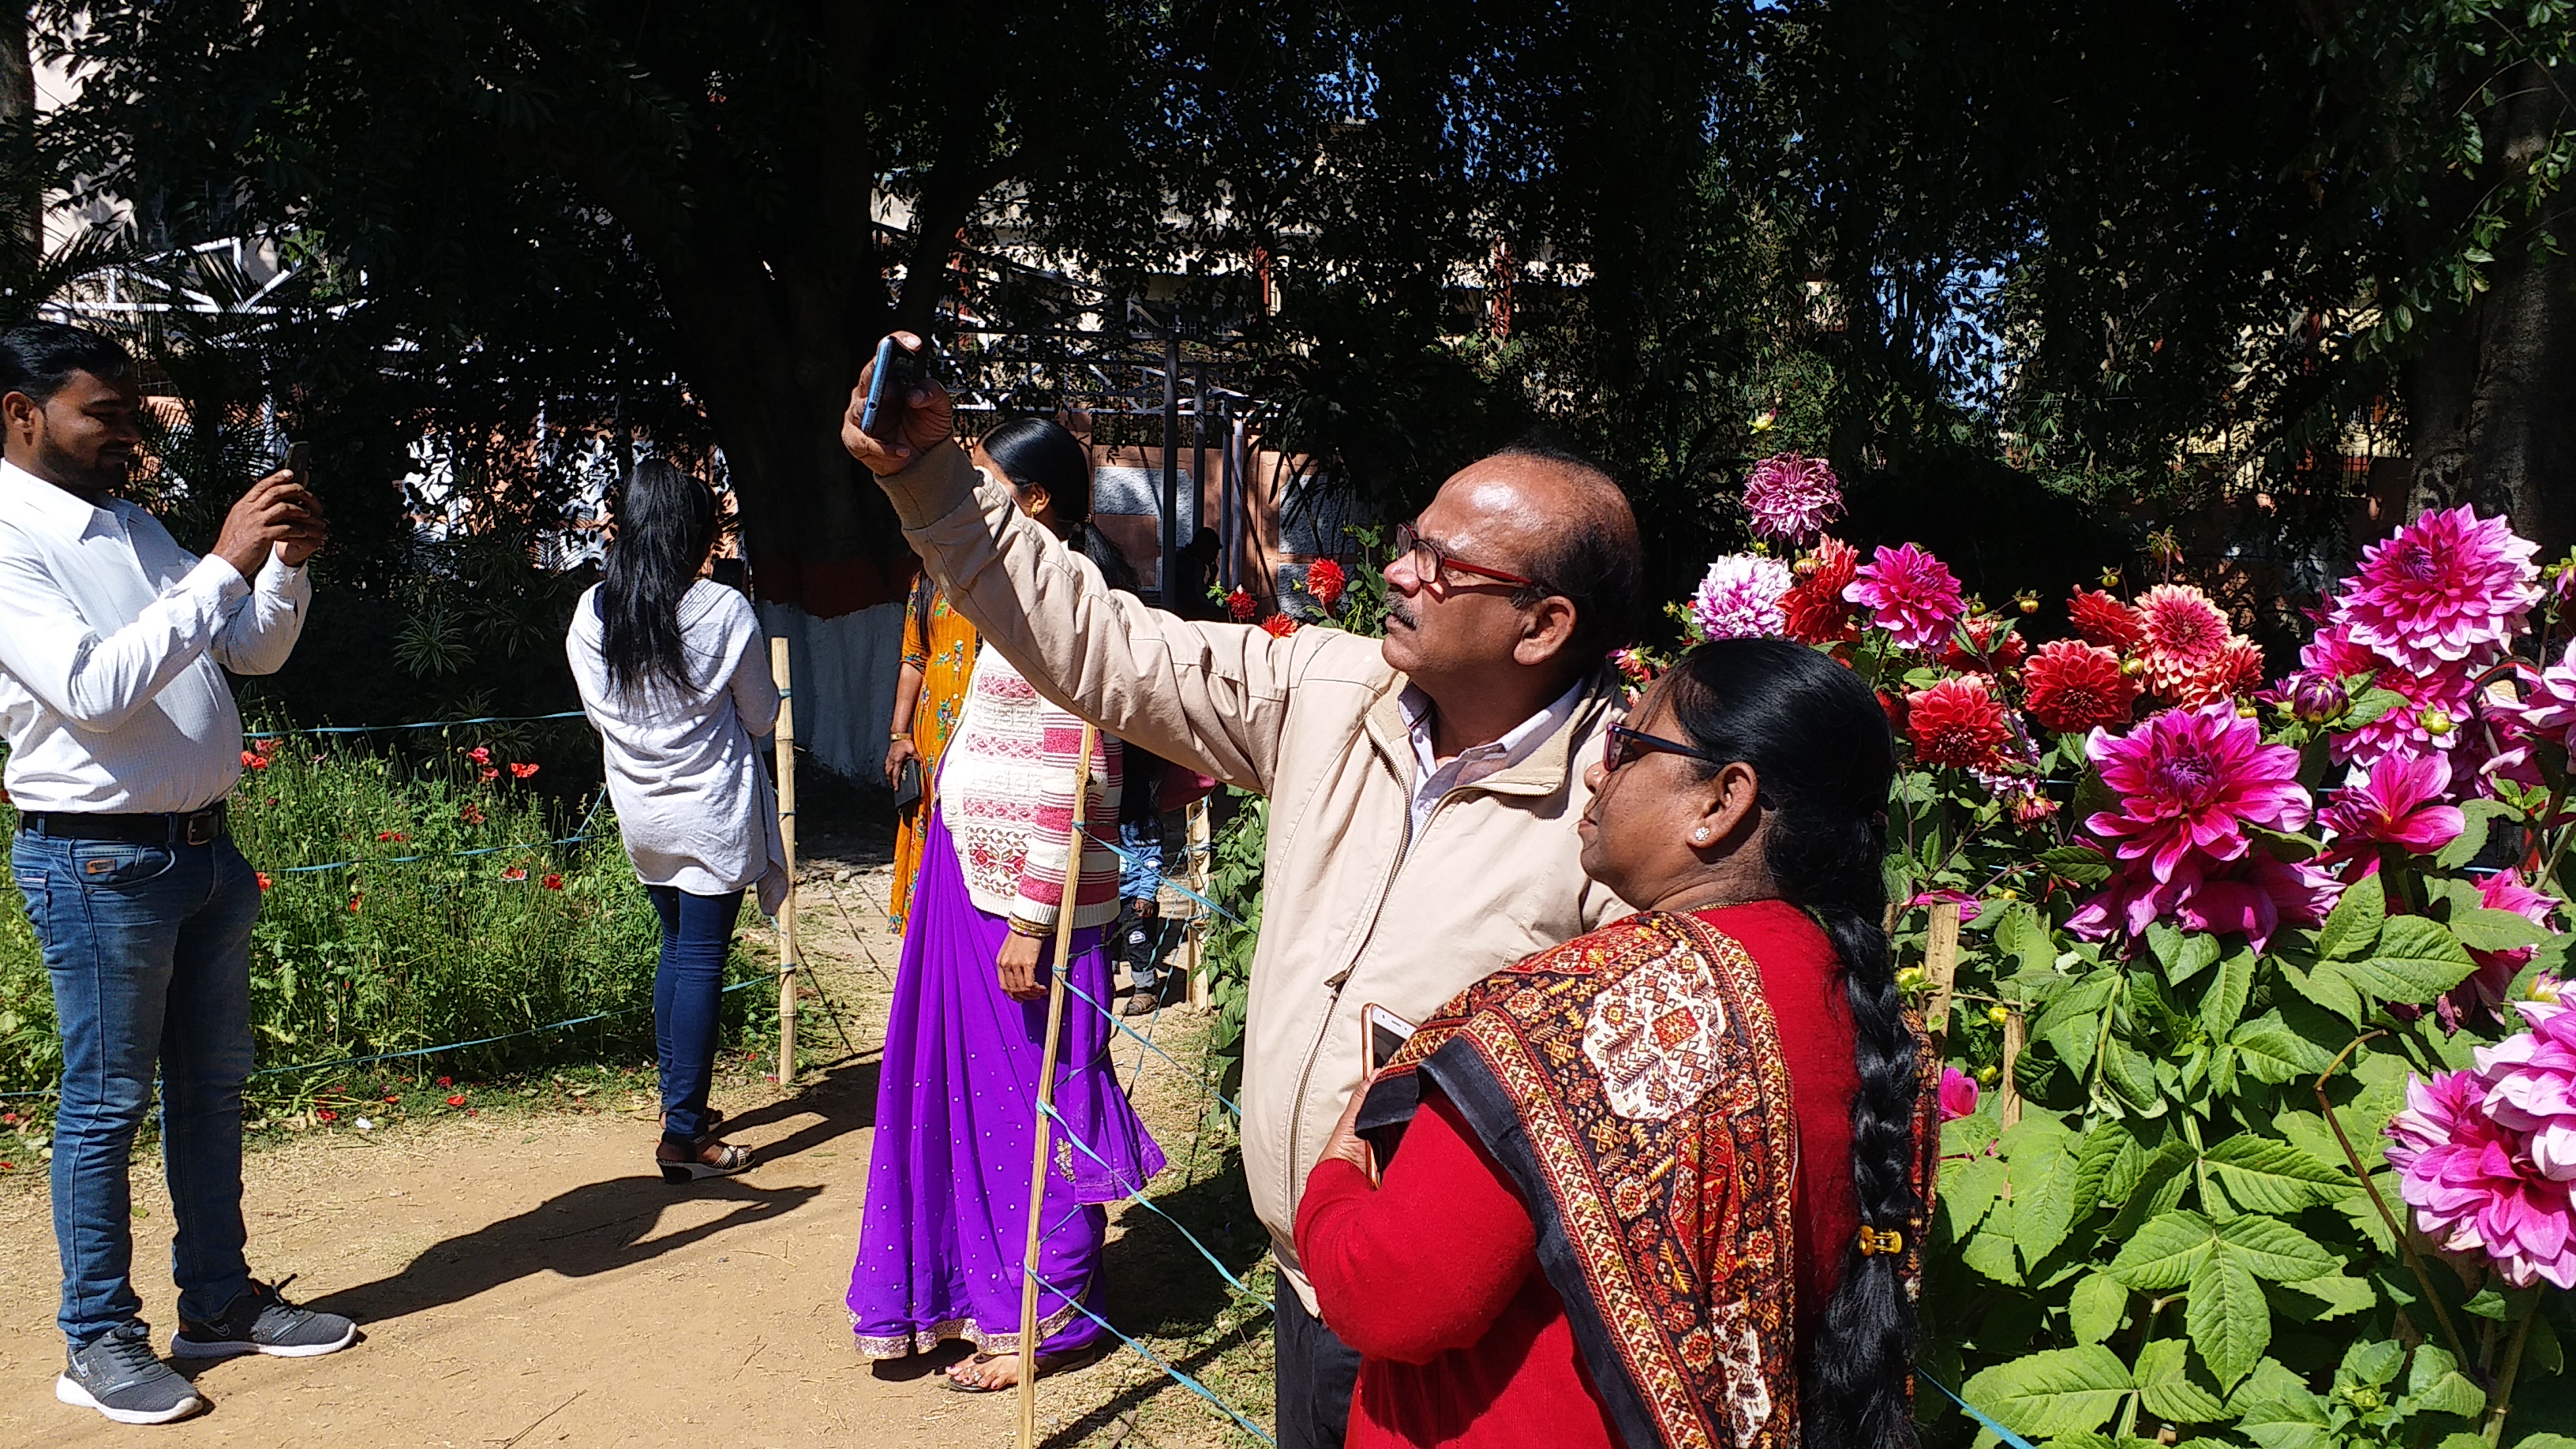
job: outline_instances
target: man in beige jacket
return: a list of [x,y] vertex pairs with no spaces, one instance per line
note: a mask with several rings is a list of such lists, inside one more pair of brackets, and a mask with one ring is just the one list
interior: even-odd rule
[[1581,778],[1622,698],[1603,657],[1636,623],[1642,568],[1635,519],[1613,480],[1582,460],[1534,449],[1505,452],[1460,470],[1398,539],[1384,641],[1314,628],[1277,638],[1254,626],[1189,622],[1106,587],[1095,568],[1017,512],[1008,482],[979,472],[952,440],[948,397],[933,383],[915,391],[893,442],[860,431],[864,377],[842,426],[845,446],[880,478],[914,547],[955,606],[1044,696],[1165,759],[1271,798],[1262,921],[1250,982],[1241,1126],[1247,1181],[1289,1290],[1278,1295],[1278,1430],[1283,1449],[1341,1445],[1358,1358],[1320,1324],[1292,1242],[1303,1184],[1362,1074],[1360,1014],[1371,1003],[1418,1021],[1477,979],[1625,910],[1580,870],[1575,824],[1590,800]]

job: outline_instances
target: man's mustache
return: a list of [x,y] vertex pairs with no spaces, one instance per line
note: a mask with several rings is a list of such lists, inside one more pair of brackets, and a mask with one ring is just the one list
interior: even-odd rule
[[1408,628],[1418,628],[1418,621],[1400,598],[1389,598],[1386,607],[1387,616],[1390,621],[1399,623]]

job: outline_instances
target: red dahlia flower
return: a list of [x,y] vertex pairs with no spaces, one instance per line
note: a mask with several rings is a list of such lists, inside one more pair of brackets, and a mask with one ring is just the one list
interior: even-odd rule
[[1273,614],[1261,622],[1261,629],[1275,637],[1285,638],[1296,632],[1300,626],[1297,621],[1283,614]]
[[1304,582],[1305,591],[1320,605],[1327,610],[1334,608],[1342,597],[1347,585],[1346,575],[1338,563],[1330,559],[1318,559],[1308,566]]
[[1856,549],[1828,536],[1821,539],[1815,552],[1797,565],[1796,580],[1779,601],[1786,636],[1798,642],[1814,645],[1848,642],[1858,639],[1857,610],[1843,596],[1857,575],[1858,559]]
[[1978,615],[1967,620],[1955,638],[1945,647],[1940,659],[1942,666],[1955,670],[1989,673],[2012,669],[2023,659],[2027,644],[2005,619],[1993,615]]
[[2085,642],[2123,652],[2134,649],[2145,641],[2145,629],[2138,611],[2110,594],[2076,588],[2069,603],[2070,622]]
[[1907,694],[1907,732],[1920,763],[1963,768],[1995,765],[2000,746],[2012,736],[2002,705],[1977,677],[1942,680],[1930,689]]
[[2042,646],[2023,669],[2022,678],[2028,710],[2041,724],[2054,731],[2072,733],[2125,724],[2141,691],[2137,680],[2123,672],[2119,657],[2107,648],[2071,640],[2056,640]]
[[1251,622],[1257,614],[1257,603],[1246,590],[1238,586],[1226,595],[1225,604],[1229,617],[1236,622],[1243,623]]
[[2139,599],[2137,610],[2144,636],[2143,652],[2148,686],[2161,694],[2177,698],[2219,660],[2234,634],[2226,615],[2197,587],[2167,584],[2151,589]]
[[1881,544],[1875,551],[1872,562],[1859,568],[1854,582],[1843,591],[1846,600],[1871,608],[1873,626],[1887,630],[1899,648],[1925,649],[1945,639],[1958,624],[1964,612],[1962,590],[1956,577],[1937,557],[1909,542],[1895,549]]

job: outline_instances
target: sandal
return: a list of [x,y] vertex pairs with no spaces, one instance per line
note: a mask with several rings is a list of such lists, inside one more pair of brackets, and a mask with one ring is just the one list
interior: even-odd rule
[[681,1184],[710,1177],[732,1176],[747,1170],[754,1162],[752,1151],[741,1146],[713,1141],[711,1137],[702,1137],[691,1145],[692,1155],[685,1158],[675,1158],[662,1155],[667,1143],[656,1149],[655,1159],[665,1183]]

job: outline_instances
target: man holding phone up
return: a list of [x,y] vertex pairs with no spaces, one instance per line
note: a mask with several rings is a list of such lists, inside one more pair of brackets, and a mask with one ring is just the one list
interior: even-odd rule
[[1278,1300],[1278,1441],[1286,1449],[1341,1445],[1358,1358],[1321,1323],[1292,1245],[1297,1199],[1362,1072],[1364,1007],[1419,1021],[1475,980],[1625,910],[1581,872],[1575,826],[1590,799],[1581,779],[1623,697],[1603,656],[1626,639],[1640,608],[1642,562],[1635,519],[1614,481],[1583,460],[1541,449],[1510,450],[1463,468],[1397,537],[1384,642],[1319,628],[1275,638],[1255,626],[1189,621],[1107,588],[1094,568],[1016,512],[1007,485],[980,475],[953,441],[947,393],[928,381],[868,417],[865,376],[842,423],[845,447],[880,477],[913,546],[958,609],[1049,699],[1170,762],[1271,797],[1263,929],[1252,969],[1242,1104],[1246,1177],[1288,1287]]
[[125,1424],[167,1423],[203,1407],[192,1385],[155,1357],[132,1280],[128,1160],[159,1071],[165,1166],[177,1225],[172,1266],[180,1291],[175,1357],[308,1356],[344,1348],[356,1335],[350,1319],[297,1309],[248,1274],[241,1200],[241,1089],[253,1063],[247,952],[259,905],[258,879],[229,838],[224,799],[240,773],[241,720],[220,669],[269,674],[285,663],[311,598],[302,564],[327,538],[319,503],[300,479],[282,471],[259,481],[232,507],[209,557],[192,557],[144,510],[116,497],[140,442],[132,361],[116,341],[56,323],[0,330],[0,719],[9,746],[5,785],[19,814],[10,863],[51,978],[65,1063],[49,1172],[63,1279],[59,1321],[69,1348],[56,1397]]

